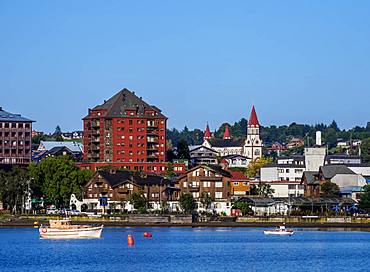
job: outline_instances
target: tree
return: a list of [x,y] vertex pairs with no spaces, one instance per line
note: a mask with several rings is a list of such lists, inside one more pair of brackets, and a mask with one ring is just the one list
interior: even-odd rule
[[184,193],[180,195],[179,202],[180,206],[185,213],[191,213],[196,207],[196,203],[192,195],[188,193]]
[[68,206],[71,194],[75,194],[77,198],[82,198],[83,191],[83,187],[90,178],[91,178],[92,174],[89,170],[82,170],[77,167],[72,159],[68,156],[59,156],[55,157],[49,157],[44,159],[38,164],[32,163],[29,167],[29,173],[31,178],[31,188],[34,190],[35,194],[39,193],[50,200],[54,204],[58,207]]
[[10,171],[6,171],[0,170],[0,198],[7,209],[11,209],[14,214],[18,212],[23,211],[25,200],[26,195],[28,192],[28,187],[29,177],[26,169],[22,168],[18,166],[13,166]]
[[260,182],[257,186],[256,191],[257,189],[257,194],[261,197],[265,197],[265,198],[269,197],[273,197],[272,196],[274,192],[274,189],[272,189],[270,184],[267,184],[263,182]]
[[370,185],[365,185],[363,188],[364,191],[363,192],[360,197],[359,204],[359,208],[362,209],[367,210],[365,211],[370,211]]
[[167,177],[172,180],[175,175],[174,168],[172,163],[168,163],[167,165],[166,174]]
[[205,209],[206,210],[208,210],[210,208],[212,201],[211,197],[210,197],[209,193],[205,192],[203,192],[201,198],[201,200],[200,201]]
[[340,190],[338,185],[329,181],[327,181],[321,185],[321,195],[324,197],[334,197],[339,196],[339,194]]
[[60,136],[62,133],[61,129],[59,125],[57,125],[53,134],[53,136]]
[[141,213],[146,213],[147,208],[149,203],[148,202],[147,198],[145,197],[143,193],[139,192],[136,192],[131,195],[129,200],[130,204],[134,206],[134,208],[138,210],[140,214]]
[[186,140],[182,139],[178,142],[177,147],[177,151],[179,160],[180,159],[190,159],[189,149]]
[[366,138],[368,139],[363,140],[360,147],[361,147],[361,153],[362,161],[365,163],[370,163],[370,138]]
[[246,170],[246,175],[250,178],[257,177],[255,176],[260,176],[260,169],[265,165],[269,163],[272,163],[272,158],[268,157],[260,157],[262,158],[258,158],[250,162]]
[[246,215],[253,212],[249,205],[245,202],[241,201],[236,201],[233,205],[233,209],[240,209],[240,210],[242,213],[242,215]]

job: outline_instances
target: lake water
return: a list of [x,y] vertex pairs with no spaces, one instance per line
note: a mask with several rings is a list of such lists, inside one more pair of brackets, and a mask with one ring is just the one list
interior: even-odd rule
[[[38,239],[38,229],[0,229],[0,272],[21,271],[69,271],[107,271],[111,272],[120,271],[148,271],[152,272],[161,271],[234,271],[347,271],[370,271],[370,232],[299,230],[291,237],[281,237],[265,236],[261,229],[237,228],[221,228],[217,229],[203,228],[196,229],[188,228],[108,228],[103,230],[103,238],[86,240],[50,240]],[[135,239],[135,244],[132,248],[127,246],[127,234],[132,234]],[[143,231],[149,231],[153,234],[152,238],[143,238]]]

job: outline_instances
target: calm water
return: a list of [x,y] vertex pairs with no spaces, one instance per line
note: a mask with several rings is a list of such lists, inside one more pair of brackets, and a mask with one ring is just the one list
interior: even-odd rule
[[[261,229],[227,229],[155,228],[142,229],[138,228],[112,228],[103,230],[103,239],[54,241],[38,239],[37,229],[0,229],[0,272],[17,271],[107,271],[111,272],[120,271],[175,271],[295,271],[370,271],[370,232],[311,231],[307,230],[298,231],[291,237],[278,237],[264,236]],[[127,246],[127,234],[134,234],[135,244],[132,248]],[[142,234],[146,230],[153,233],[153,238],[143,238]]]

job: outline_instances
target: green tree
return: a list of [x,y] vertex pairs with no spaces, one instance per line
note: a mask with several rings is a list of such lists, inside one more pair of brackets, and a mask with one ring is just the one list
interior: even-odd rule
[[272,189],[270,184],[267,184],[263,182],[261,182],[256,186],[257,194],[261,197],[272,197],[274,192],[274,189]]
[[168,163],[167,166],[166,173],[165,171],[167,178],[172,179],[174,179],[172,178],[176,175],[175,174],[174,168],[172,163]]
[[233,209],[240,209],[242,213],[242,215],[246,215],[251,213],[253,212],[249,205],[249,204],[246,203],[242,201],[236,201],[233,205]]
[[201,197],[200,201],[205,209],[208,210],[210,208],[212,201],[211,197],[210,197],[209,193],[205,192],[203,192]]
[[258,158],[250,162],[246,170],[246,172],[245,174],[250,178],[257,177],[255,176],[260,176],[260,169],[265,165],[269,163],[272,163],[273,159],[270,157],[260,157],[262,158]]
[[5,208],[11,210],[15,215],[15,213],[23,211],[25,201],[26,193],[28,191],[28,187],[29,177],[26,169],[18,166],[14,166],[8,171],[0,170],[0,196]]
[[146,213],[147,207],[148,209],[148,204],[149,204],[147,199],[142,192],[136,192],[132,194],[131,195],[129,201],[131,205],[133,205],[135,209],[136,209],[140,212],[138,213]]
[[370,163],[370,138],[366,138],[368,139],[363,140],[361,144],[361,153],[362,161],[365,163]]
[[365,211],[370,211],[370,185],[365,185],[363,189],[364,189],[364,191],[361,195],[359,202],[359,208],[362,209],[367,210]]
[[338,185],[329,181],[327,181],[321,185],[321,195],[324,197],[334,197],[339,196],[339,194],[340,190]]
[[190,159],[189,149],[186,140],[182,139],[178,142],[177,146],[178,158],[181,159]]
[[196,207],[196,203],[192,195],[188,193],[184,193],[180,195],[179,202],[180,206],[185,213],[191,213]]
[[58,207],[68,206],[71,194],[75,194],[77,198],[82,198],[83,191],[83,187],[91,177],[92,173],[88,170],[82,170],[77,167],[72,159],[68,156],[59,156],[55,157],[49,157],[44,159],[38,164],[32,163],[29,167],[29,173],[31,178],[31,188],[45,197],[49,199]]

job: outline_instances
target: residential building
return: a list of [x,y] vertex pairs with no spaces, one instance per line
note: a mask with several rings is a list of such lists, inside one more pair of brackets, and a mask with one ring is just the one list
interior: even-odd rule
[[272,193],[272,197],[297,197],[304,196],[304,187],[301,183],[301,181],[292,181],[280,180],[276,180],[274,181],[252,181],[251,180],[250,185],[257,186],[262,182],[263,183],[270,186],[273,191]]
[[65,140],[79,140],[83,138],[83,131],[75,131],[71,132],[63,132],[61,135],[61,137]]
[[0,106],[0,165],[28,165],[31,161],[32,133],[32,123],[35,122],[20,115],[21,114],[16,114],[10,113],[4,110]]
[[305,165],[287,164],[272,163],[270,164],[264,165],[261,169],[261,181],[265,182],[274,181],[301,181],[302,176],[304,171],[305,171]]
[[209,210],[213,210],[219,213],[224,212],[229,215],[231,207],[230,196],[231,198],[231,185],[230,187],[231,173],[218,166],[212,165],[198,165],[179,176],[178,180],[179,184],[179,187],[183,193],[191,193],[198,205],[198,211],[205,210],[205,209],[201,203],[201,200],[203,193],[208,193],[212,200],[212,204]]
[[205,146],[197,146],[199,147],[193,149],[189,152],[191,164],[194,166],[200,164],[218,164],[217,158],[218,156],[218,152],[211,148],[209,148]]
[[247,177],[241,172],[237,171],[233,171],[229,169],[228,171],[229,171],[232,177],[231,176],[230,183],[231,195],[235,197],[238,197],[248,195],[250,191],[250,179]]
[[74,161],[79,162],[82,160],[82,152],[75,152],[71,151],[68,147],[64,146],[57,146],[50,149],[51,150],[38,151],[34,151],[32,157],[32,161],[36,162],[40,162],[42,159],[50,157],[63,156],[68,156],[74,160]]
[[227,168],[247,168],[251,160],[251,158],[245,156],[239,155],[230,155],[222,157],[222,163],[225,163],[227,166]]
[[[127,89],[123,89],[102,104],[90,109],[87,116],[83,118],[84,126],[83,140],[84,144],[84,162],[78,165],[83,168],[94,170],[107,165],[117,168],[124,168],[128,170],[141,171],[155,173],[162,173],[166,171],[168,163],[166,160],[166,125],[167,119],[157,107],[148,104],[143,99]],[[177,173],[185,171],[185,164],[173,165],[178,169]]]
[[166,162],[166,125],[167,119],[157,107],[148,104],[143,99],[127,89],[123,89],[102,104],[90,109],[87,116],[83,118],[84,124],[84,161],[92,163],[99,162]]
[[289,141],[288,145],[287,143],[287,148],[289,149],[296,148],[304,146],[304,140],[300,138],[294,137]]
[[56,147],[65,147],[69,149],[71,151],[77,153],[83,153],[84,148],[82,144],[78,142],[74,141],[40,141],[40,143],[37,150],[40,151],[48,151]]
[[327,155],[325,158],[325,164],[361,164],[361,158],[362,157],[358,156],[343,154],[334,154],[332,155]]
[[89,182],[85,185],[83,201],[85,205],[85,209],[103,211],[113,205],[117,209],[130,211],[135,208],[129,203],[130,197],[133,193],[138,192],[142,193],[148,200],[150,205],[148,208],[156,210],[161,208],[161,203],[164,201],[170,202],[177,199],[179,189],[175,188],[175,184],[170,180],[158,175],[145,175],[133,174],[128,171],[106,171],[98,170],[93,176]]

